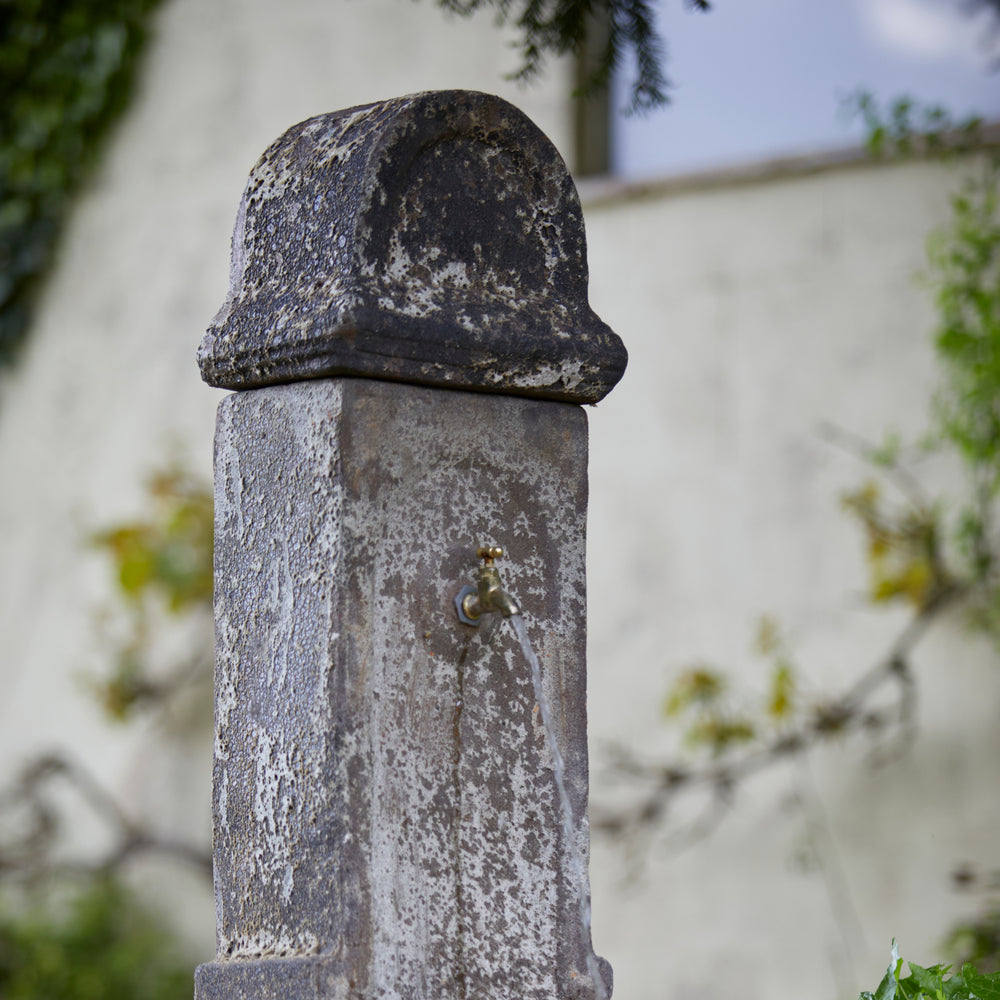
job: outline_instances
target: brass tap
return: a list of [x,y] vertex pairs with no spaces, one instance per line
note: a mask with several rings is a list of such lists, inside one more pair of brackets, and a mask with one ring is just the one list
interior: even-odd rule
[[503,556],[503,549],[497,546],[481,547],[477,550],[477,557],[484,560],[484,565],[480,567],[476,587],[464,586],[455,599],[457,612],[460,620],[467,624],[476,625],[483,614],[499,611],[504,618],[519,614],[520,610],[515,600],[502,589],[498,570],[494,561]]

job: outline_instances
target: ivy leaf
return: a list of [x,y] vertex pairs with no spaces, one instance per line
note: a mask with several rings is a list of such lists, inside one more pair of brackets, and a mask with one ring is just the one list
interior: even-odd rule
[[883,978],[874,995],[869,993],[866,997],[871,997],[871,1000],[893,1000],[896,996],[896,988],[897,982],[891,966]]
[[939,964],[926,969],[910,961],[908,963],[910,974],[904,982],[913,984],[919,992],[913,995],[925,995],[936,1000],[964,1000],[969,994],[961,974],[944,979],[951,967]]
[[978,974],[972,964],[966,962],[961,973],[948,975],[951,966],[939,964],[926,968],[909,961],[909,975],[900,979],[903,962],[899,957],[897,944],[893,939],[892,952],[892,961],[875,993],[863,990],[858,1000],[1000,1000],[1000,972],[983,975]]
[[892,962],[888,967],[885,975],[873,995],[872,1000],[895,1000],[897,993],[897,987],[902,961],[899,957],[897,942],[893,938],[892,945]]
[[966,986],[977,1000],[1000,1000],[1000,972],[984,975],[978,974],[972,965],[967,963],[963,966],[962,975]]

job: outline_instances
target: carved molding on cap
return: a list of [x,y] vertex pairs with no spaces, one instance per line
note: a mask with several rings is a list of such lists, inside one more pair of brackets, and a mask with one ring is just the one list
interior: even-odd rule
[[523,113],[497,97],[463,90],[419,94],[315,117],[290,129],[267,150],[250,175],[234,231],[229,294],[197,352],[204,380],[219,387],[241,389],[331,375],[353,375],[579,402],[597,402],[620,380],[628,357],[620,339],[588,306],[585,230],[578,197],[566,166],[552,144]]

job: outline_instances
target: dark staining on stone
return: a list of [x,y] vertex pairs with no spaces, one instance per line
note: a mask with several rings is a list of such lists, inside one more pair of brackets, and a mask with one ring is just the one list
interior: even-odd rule
[[448,91],[419,94],[321,116],[292,127],[267,150],[251,174],[234,236],[231,284],[227,301],[208,330],[198,353],[203,376],[211,384],[236,389],[341,374],[589,403],[599,401],[623,375],[627,355],[619,338],[591,311],[587,299],[586,247],[582,214],[572,178],[551,142],[520,112],[499,98],[473,92]]

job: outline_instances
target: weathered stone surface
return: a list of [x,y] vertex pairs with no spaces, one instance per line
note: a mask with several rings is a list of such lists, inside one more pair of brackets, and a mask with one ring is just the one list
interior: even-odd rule
[[555,147],[521,112],[497,97],[462,90],[419,94],[320,116],[293,127],[271,146],[251,173],[234,230],[230,289],[198,352],[205,381],[226,388],[245,388],[329,375],[348,374],[579,402],[596,402],[614,386],[624,371],[627,355],[619,338],[589,309],[584,225],[575,186]]
[[586,417],[580,406],[338,377],[265,388],[228,397],[220,406],[216,448],[216,734],[214,789],[218,956],[196,975],[197,1000],[289,998],[398,998],[402,1000],[593,1000],[578,905],[588,886],[571,861],[530,673],[509,624],[491,614],[478,629],[458,623],[452,598],[475,577],[477,544],[503,544],[502,581],[522,606],[551,702],[582,854],[588,852],[585,644]]

